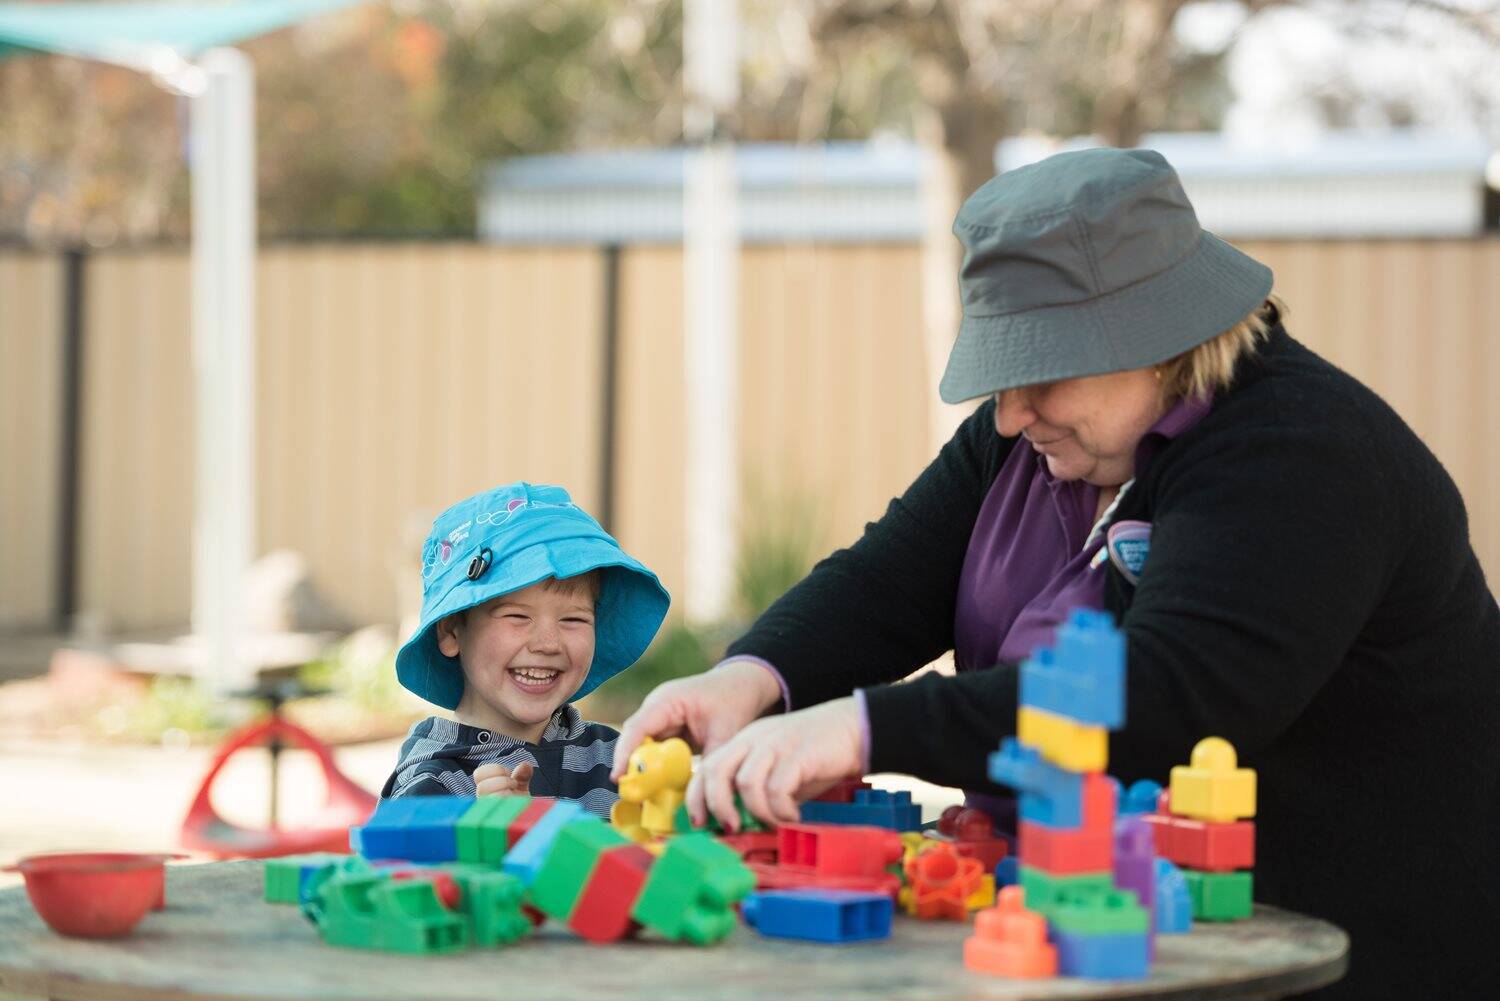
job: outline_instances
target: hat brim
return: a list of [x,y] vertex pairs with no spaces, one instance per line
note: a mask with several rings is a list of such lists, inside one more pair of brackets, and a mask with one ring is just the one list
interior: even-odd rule
[[1206,231],[1192,252],[1177,264],[1142,281],[1087,301],[998,316],[964,316],[940,383],[940,398],[951,404],[1022,386],[1146,367],[1166,361],[1224,332],[1252,313],[1270,293],[1274,278],[1269,268]]
[[457,708],[465,685],[460,660],[445,656],[437,646],[436,623],[443,618],[550,578],[564,579],[603,569],[600,593],[596,606],[595,653],[587,678],[571,698],[579,699],[632,664],[644,653],[665,619],[671,600],[655,574],[614,545],[601,539],[569,539],[566,551],[545,543],[525,548],[477,581],[462,581],[424,615],[414,635],[399,649],[395,663],[398,680],[404,687],[425,700],[450,710]]

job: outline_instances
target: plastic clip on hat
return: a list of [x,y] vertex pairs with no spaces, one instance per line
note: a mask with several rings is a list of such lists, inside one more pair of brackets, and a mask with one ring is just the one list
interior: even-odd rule
[[1062,153],[993,178],[968,197],[953,226],[966,251],[959,278],[964,317],[939,388],[943,400],[952,403],[1026,385],[1146,367],[1164,362],[1233,327],[1260,306],[1273,287],[1270,269],[1202,229],[1171,165],[1155,150],[1107,148]]
[[580,698],[636,661],[645,651],[665,618],[671,600],[654,573],[627,554],[590,515],[575,505],[564,488],[522,482],[500,487],[460,502],[438,516],[423,549],[423,605],[419,628],[397,653],[396,668],[400,684],[423,699],[450,710],[457,707],[465,686],[459,659],[442,655],[437,644],[435,625],[441,618],[550,578],[562,579],[601,569],[601,586],[597,604],[595,652],[589,673],[574,697]]

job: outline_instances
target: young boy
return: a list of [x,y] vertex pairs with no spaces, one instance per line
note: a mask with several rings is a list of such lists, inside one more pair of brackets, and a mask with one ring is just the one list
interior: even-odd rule
[[460,502],[437,517],[423,551],[424,598],[420,626],[397,654],[396,671],[402,686],[454,714],[453,719],[433,715],[413,725],[381,796],[524,793],[574,799],[591,813],[606,817],[618,794],[609,777],[617,731],[583,719],[571,702],[629,666],[644,652],[665,617],[670,598],[653,573],[628,555],[562,488],[519,483],[503,486]]

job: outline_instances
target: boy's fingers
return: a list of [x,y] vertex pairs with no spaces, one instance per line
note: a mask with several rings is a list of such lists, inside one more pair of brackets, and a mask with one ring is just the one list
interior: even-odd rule
[[476,795],[479,796],[511,793],[515,791],[515,782],[508,776],[491,777],[476,784]]
[[524,791],[529,788],[529,783],[534,771],[534,765],[530,762],[522,762],[512,771],[511,778],[518,791]]
[[506,766],[495,763],[488,763],[477,768],[473,774],[476,783],[489,779],[499,777],[506,777],[511,775],[511,769]]

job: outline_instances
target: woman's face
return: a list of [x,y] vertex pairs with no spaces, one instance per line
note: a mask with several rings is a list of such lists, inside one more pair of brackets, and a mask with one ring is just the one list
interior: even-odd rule
[[1053,477],[1065,480],[1083,480],[1102,487],[1119,486],[1132,477],[1136,445],[1166,409],[1154,370],[1148,368],[1064,380],[1017,388],[996,393],[995,425],[998,433],[1005,437],[1024,436],[1045,460]]

